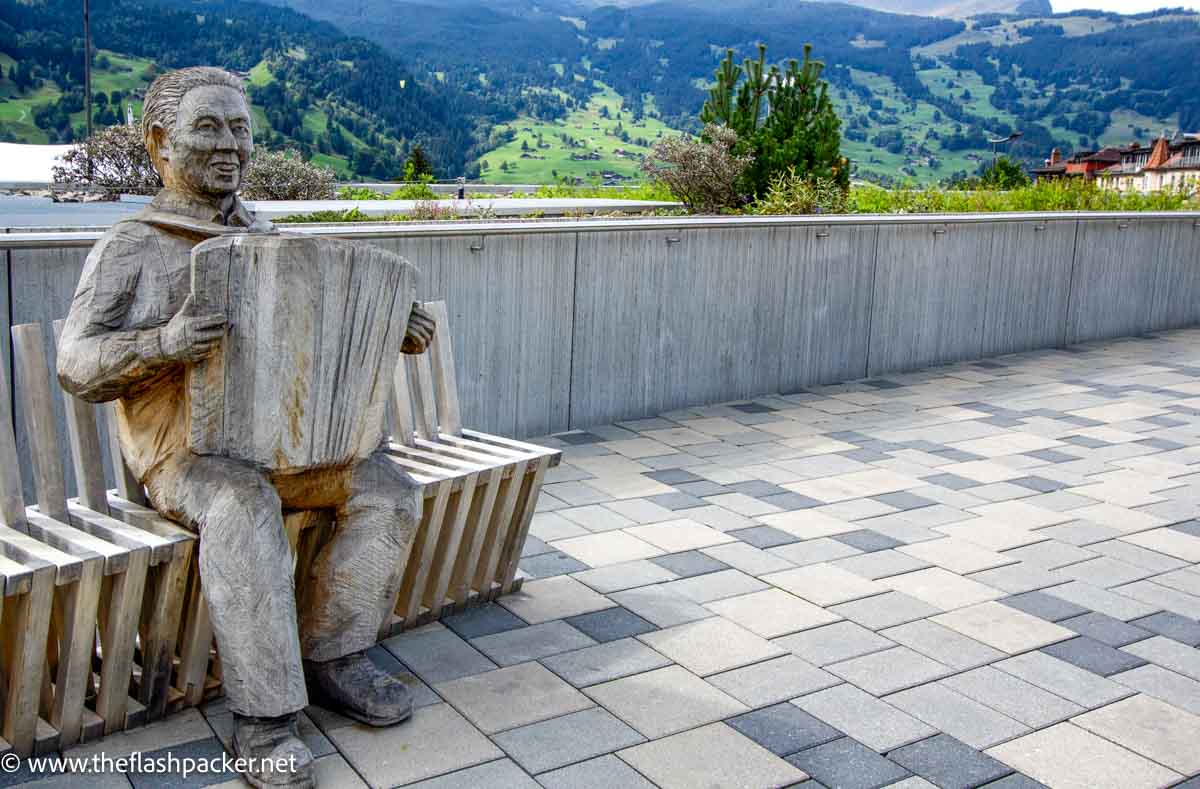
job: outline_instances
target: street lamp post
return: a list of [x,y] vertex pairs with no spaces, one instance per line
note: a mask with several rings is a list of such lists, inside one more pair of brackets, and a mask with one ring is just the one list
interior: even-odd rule
[[992,168],[994,172],[997,161],[997,146],[1001,144],[1006,144],[1015,140],[1021,137],[1023,133],[1019,131],[1015,131],[1006,137],[1000,138],[989,138],[988,141],[992,146],[993,156]]
[[[91,72],[90,5],[88,0],[83,0],[84,46],[84,82],[86,131],[87,137],[91,138],[93,131]],[[88,152],[86,164],[87,179],[90,184],[92,177],[92,161]],[[85,145],[85,151],[90,150]]]

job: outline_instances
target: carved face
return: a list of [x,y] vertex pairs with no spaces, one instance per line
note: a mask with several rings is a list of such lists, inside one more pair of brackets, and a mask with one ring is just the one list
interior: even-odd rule
[[167,186],[208,198],[220,198],[235,193],[241,185],[253,148],[250,113],[247,103],[239,92],[227,86],[208,85],[189,90],[180,101],[174,132],[161,145],[159,153],[164,165],[163,179]]

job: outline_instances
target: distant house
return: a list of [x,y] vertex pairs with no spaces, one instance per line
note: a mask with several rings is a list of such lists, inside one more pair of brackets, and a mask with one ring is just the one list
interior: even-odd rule
[[1121,161],[1121,154],[1116,148],[1105,148],[1098,151],[1091,150],[1077,151],[1068,158],[1063,158],[1059,149],[1055,148],[1042,167],[1031,170],[1031,174],[1038,180],[1081,178],[1092,181],[1101,172]]
[[1135,143],[1120,150],[1120,162],[1100,172],[1097,180],[1101,187],[1122,192],[1138,192],[1145,193],[1170,189],[1195,188],[1200,185],[1200,134],[1180,134],[1169,140],[1164,136],[1157,139],[1152,146],[1145,146]]

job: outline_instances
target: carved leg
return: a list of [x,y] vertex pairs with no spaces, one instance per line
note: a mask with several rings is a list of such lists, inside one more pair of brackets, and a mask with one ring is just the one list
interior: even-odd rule
[[284,531],[280,498],[265,476],[249,465],[217,457],[198,457],[189,454],[174,461],[149,479],[147,486],[156,508],[199,531],[199,564],[202,586],[221,657],[225,690],[231,710],[241,715],[278,718],[303,709],[307,703],[298,638],[291,554]]

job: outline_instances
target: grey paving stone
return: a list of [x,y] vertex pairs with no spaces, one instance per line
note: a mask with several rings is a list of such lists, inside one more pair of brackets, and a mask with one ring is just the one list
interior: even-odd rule
[[1121,649],[1130,653],[1193,679],[1200,680],[1200,650],[1161,636],[1155,637],[1126,646]]
[[1086,549],[1060,542],[1052,541],[1013,549],[1003,552],[1006,556],[1023,561],[1035,566],[1050,570],[1096,557],[1095,544]]
[[554,551],[522,559],[519,566],[528,576],[534,579],[546,578],[588,570],[590,566],[560,551]]
[[593,639],[561,620],[541,624],[472,639],[471,644],[499,666],[507,666],[582,648],[597,643]]
[[661,584],[663,589],[702,604],[764,590],[769,588],[768,584],[738,570],[729,569]]
[[670,666],[589,687],[585,691],[591,698],[650,739],[655,739],[746,712],[750,709],[680,666]]
[[1153,572],[1141,567],[1106,556],[1105,555],[1061,568],[1057,571],[1073,579],[1087,582],[1099,587],[1111,589],[1113,587],[1139,580],[1151,576]]
[[1043,567],[1024,562],[1014,564],[973,573],[967,576],[971,579],[1015,595],[1059,585],[1069,579],[1056,570],[1048,570]]
[[989,749],[987,754],[1052,787],[1087,787],[1091,789],[1148,789],[1169,785],[1178,780],[1181,776],[1130,751],[1082,729],[1069,722],[1064,722]]
[[1082,707],[1014,676],[989,666],[985,666],[940,680],[939,684],[991,708],[1013,720],[1032,728],[1041,728],[1058,722],[1085,711]]
[[1130,690],[1096,674],[1039,651],[1033,651],[993,664],[996,668],[1017,677],[1088,709],[1102,706],[1132,694]]
[[544,659],[543,664],[572,685],[580,687],[604,682],[670,665],[671,661],[634,638],[627,638]]
[[1005,657],[1005,653],[928,619],[924,619],[879,631],[880,635],[912,649],[945,665],[958,670],[965,670],[989,663]]
[[612,752],[645,741],[642,736],[602,708],[592,708],[498,734],[493,741],[529,773],[539,773]]
[[1200,622],[1171,612],[1161,612],[1133,620],[1128,624],[1191,646],[1200,646]]
[[826,786],[847,789],[873,789],[904,779],[910,775],[909,771],[849,737],[842,738],[789,756],[787,761],[804,771]]
[[853,622],[836,622],[831,624],[775,639],[773,643],[789,651],[812,664],[822,666],[894,647],[893,642]]
[[[1200,595],[1191,594],[1155,581],[1168,578],[1160,575],[1157,579],[1140,581],[1117,587],[1111,591],[1116,597],[1117,602],[1109,601],[1111,607],[1120,607],[1121,618],[1129,619],[1144,615],[1148,615],[1156,609],[1166,610],[1191,619],[1200,619]],[[1137,601],[1137,605],[1143,605],[1144,609],[1134,614],[1122,602],[1130,597]],[[1191,580],[1190,574],[1167,580],[1178,584],[1181,577],[1186,582]]]
[[845,733],[878,752],[885,752],[937,733],[935,729],[891,705],[850,684],[844,684],[801,697],[791,702],[810,714]]
[[1106,615],[1094,612],[1059,621],[1060,625],[1111,647],[1120,647],[1150,637],[1151,632]]
[[677,493],[664,493],[645,497],[646,500],[657,505],[674,511],[704,506],[708,503],[701,498],[683,493],[675,492]]
[[839,684],[839,678],[808,663],[793,655],[787,655],[707,677],[708,682],[746,705],[756,708],[783,701]]
[[869,529],[863,529],[832,536],[833,539],[851,546],[866,553],[891,549],[903,544],[899,541]]
[[1200,750],[1195,746],[1200,740],[1200,716],[1191,715],[1175,706],[1145,695],[1138,695],[1071,719],[1072,723],[1186,776],[1200,774]]
[[[1085,521],[1073,521],[1067,523],[1053,526],[1038,530],[1037,534],[1075,546],[1090,546],[1102,541],[1110,540],[1121,535],[1119,530]],[[1076,565],[1066,565],[1071,568]]]
[[1200,682],[1153,664],[1149,664],[1132,670],[1113,675],[1112,680],[1149,696],[1165,701],[1200,717]]
[[500,604],[529,623],[535,624],[611,607],[614,603],[573,578],[566,576],[527,581],[519,592],[501,598]]
[[778,485],[761,480],[751,480],[745,482],[735,483],[728,486],[730,491],[739,493],[756,498],[760,498],[782,494],[791,492]]
[[1089,609],[1069,602],[1063,599],[1037,591],[1034,591],[1001,599],[1000,603],[1048,621],[1055,622],[1089,613]]
[[682,493],[692,496],[701,497],[720,495],[732,492],[727,488],[723,486],[707,480],[701,480],[695,482],[679,484],[674,486]]
[[805,774],[758,744],[723,723],[709,725],[623,750],[618,755],[663,789],[692,789],[698,786],[745,786],[768,787],[790,785],[806,778]]
[[539,789],[540,785],[512,761],[507,758],[468,768],[460,771],[408,785],[407,789]]
[[656,626],[620,606],[569,618],[563,621],[597,642],[606,642],[634,636],[654,630]]
[[828,671],[875,695],[880,696],[928,682],[947,675],[952,669],[906,647],[898,646],[889,649],[825,666]]
[[785,654],[783,648],[722,617],[717,616],[695,622],[683,624],[639,636],[639,640],[698,675],[705,676],[733,669]]
[[782,703],[726,720],[727,724],[777,755],[784,756],[843,737],[843,733],[789,703]]
[[1000,778],[1012,772],[1012,768],[993,758],[946,734],[939,735],[901,748],[888,754],[889,758],[916,774],[921,776],[943,789],[969,789]]
[[679,578],[687,578],[708,573],[729,569],[729,565],[697,550],[692,550],[658,557],[648,560],[669,571]]
[[522,558],[538,555],[554,551],[549,545],[536,537],[528,534],[521,553]]
[[766,549],[801,541],[798,537],[769,526],[758,526],[754,527],[727,532],[738,539],[760,549]]
[[851,546],[828,537],[814,539],[768,549],[768,552],[786,560],[797,566],[803,566],[840,559],[862,553],[863,552]]
[[940,610],[926,603],[899,592],[894,591],[830,607],[830,611],[873,630],[891,627],[938,614]]
[[1186,566],[1188,562],[1118,539],[1108,541],[1091,545],[1087,549],[1160,573]]
[[[1121,591],[1130,589],[1130,585],[1110,591],[1078,581],[1073,581],[1066,584],[1046,589],[1044,593],[1076,604],[1083,607],[1126,621],[1151,614],[1162,609],[1161,605],[1145,603]],[[1135,584],[1144,584],[1151,585],[1146,582],[1136,582]]]
[[855,555],[833,561],[830,564],[865,578],[875,580],[931,567],[929,563],[895,550],[881,550]]
[[[491,734],[592,707],[591,701],[539,663],[525,663],[435,685],[435,690],[482,731]],[[520,692],[513,692],[513,688],[521,688]]]
[[617,786],[623,789],[656,789],[655,785],[648,781],[639,773],[615,755],[606,755],[538,775],[537,780],[546,789],[612,789]]
[[917,509],[934,505],[936,502],[930,499],[919,496],[908,491],[898,491],[870,497],[874,500],[903,511]]
[[660,585],[652,585],[610,594],[611,600],[659,627],[668,627],[713,616],[712,612],[694,601],[684,597],[679,594],[665,589]]
[[954,490],[962,490],[980,486],[981,482],[963,477],[948,473],[941,473],[921,478],[923,482]]
[[985,789],[1049,789],[1046,785],[1032,779],[1020,773],[1012,773],[996,781],[986,784]]
[[934,682],[886,696],[886,701],[941,731],[948,734],[974,748],[983,749],[1028,732],[1030,728],[977,701],[956,692],[943,683]]
[[760,497],[760,501],[785,511],[808,509],[824,505],[822,501],[794,492],[787,492],[769,496]]
[[440,625],[430,625],[383,640],[382,645],[399,659],[424,681],[433,684],[492,670],[496,667],[494,663],[453,632]]
[[1069,486],[1060,481],[1037,476],[1030,476],[1009,480],[1010,484],[1018,485],[1042,493],[1047,493],[1052,492],[1066,488]]
[[673,468],[671,469],[664,469],[652,472],[643,472],[644,476],[667,485],[676,486],[674,485],[706,481],[704,478],[680,468]]
[[677,574],[647,560],[636,560],[607,566],[578,573],[572,577],[598,592],[606,594],[677,579]]

